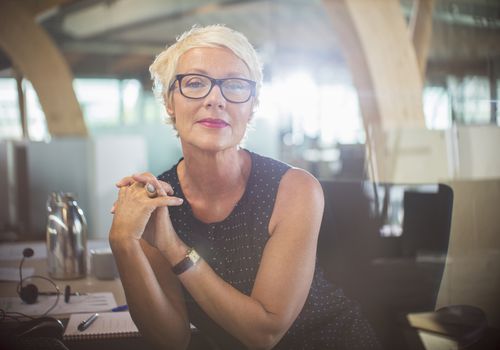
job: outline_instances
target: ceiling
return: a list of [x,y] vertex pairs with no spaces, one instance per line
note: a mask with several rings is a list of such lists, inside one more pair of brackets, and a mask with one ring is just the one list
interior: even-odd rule
[[[194,25],[221,23],[244,33],[261,53],[268,75],[287,65],[309,65],[315,67],[337,63],[341,66],[343,61],[332,26],[320,0],[219,0],[215,1],[197,0],[63,0],[56,6],[42,9],[37,16],[37,20],[50,34],[69,62],[76,76],[112,77],[131,77],[138,78],[145,82],[149,81],[148,67],[152,60],[165,46],[174,42],[177,36]],[[435,0],[435,9],[433,17],[433,36],[428,68],[431,73],[448,72],[463,74],[468,72],[485,73],[491,63],[500,61],[500,0]],[[402,11],[408,19],[411,12],[413,0],[401,0]],[[10,66],[8,60],[0,51],[0,69]]]

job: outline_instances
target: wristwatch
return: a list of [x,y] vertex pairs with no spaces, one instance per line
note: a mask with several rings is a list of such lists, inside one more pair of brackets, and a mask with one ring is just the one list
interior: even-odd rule
[[200,259],[200,257],[198,253],[192,247],[187,250],[186,255],[181,261],[172,267],[172,271],[177,275],[181,274],[196,264]]

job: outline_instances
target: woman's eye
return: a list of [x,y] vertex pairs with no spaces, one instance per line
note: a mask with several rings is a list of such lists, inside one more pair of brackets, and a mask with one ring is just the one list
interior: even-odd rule
[[201,88],[207,85],[202,81],[198,80],[191,79],[193,80],[186,81],[184,85],[189,88]]
[[234,90],[243,90],[247,88],[247,84],[244,83],[246,82],[240,81],[227,81],[226,84],[225,83],[227,89]]

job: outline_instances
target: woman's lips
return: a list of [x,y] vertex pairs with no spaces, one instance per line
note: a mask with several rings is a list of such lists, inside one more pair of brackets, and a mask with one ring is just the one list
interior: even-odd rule
[[228,123],[223,120],[219,119],[206,118],[206,119],[199,120],[198,123],[201,124],[206,127],[211,128],[223,128],[229,125]]

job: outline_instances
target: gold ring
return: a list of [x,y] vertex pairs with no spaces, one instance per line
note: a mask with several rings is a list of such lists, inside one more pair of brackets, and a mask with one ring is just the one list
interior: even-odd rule
[[148,197],[153,198],[157,197],[157,192],[156,188],[151,184],[149,183],[145,186]]

